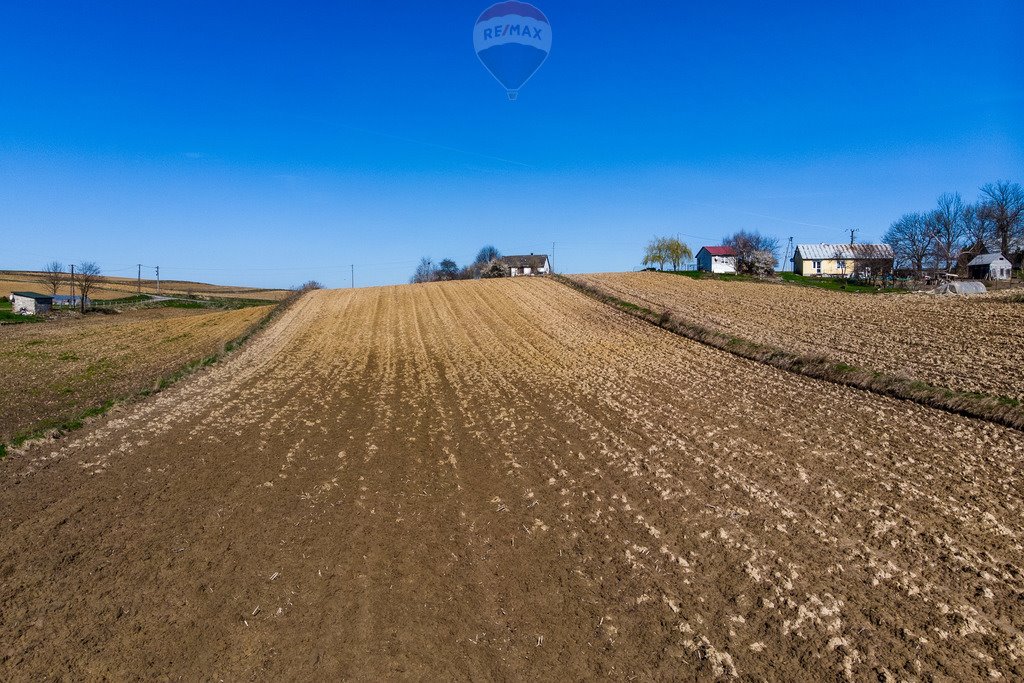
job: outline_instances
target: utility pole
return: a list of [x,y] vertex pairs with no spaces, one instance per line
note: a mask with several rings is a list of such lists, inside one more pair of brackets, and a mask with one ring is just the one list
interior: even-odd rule
[[350,264],[351,274],[351,285],[350,283],[351,288],[354,288],[354,264]]
[[137,275],[137,295],[141,296],[141,264],[137,264],[138,268]]
[[159,296],[160,292],[160,267],[157,265],[155,268],[156,273],[156,277],[157,293]]
[[552,273],[554,273],[554,269],[553,265],[555,252],[555,243],[553,240],[552,245],[551,258],[549,263],[549,267]]
[[74,268],[75,268],[74,264],[70,264],[70,293],[72,300],[72,308],[74,304],[73,300],[75,295],[74,292]]
[[850,232],[850,243],[852,246],[855,242],[855,236],[858,231],[858,229],[852,229],[851,227]]

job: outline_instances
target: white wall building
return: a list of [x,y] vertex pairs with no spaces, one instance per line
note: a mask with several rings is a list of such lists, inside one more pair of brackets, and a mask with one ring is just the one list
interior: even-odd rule
[[22,292],[12,292],[9,298],[12,304],[12,309],[14,313],[26,315],[33,315],[50,311],[53,303],[53,297],[48,295],[39,294],[34,292],[20,291]]
[[698,252],[696,256],[697,266],[698,271],[722,274],[729,274],[736,273],[736,254],[733,248],[724,246],[713,246],[709,247],[702,247]]

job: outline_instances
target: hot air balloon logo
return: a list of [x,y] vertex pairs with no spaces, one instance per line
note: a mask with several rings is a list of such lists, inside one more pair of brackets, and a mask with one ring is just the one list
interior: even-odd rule
[[527,82],[546,60],[551,46],[551,27],[545,15],[533,5],[515,1],[495,3],[480,15],[474,29],[474,47],[479,58],[485,67],[506,89],[510,100],[515,100],[521,87]]

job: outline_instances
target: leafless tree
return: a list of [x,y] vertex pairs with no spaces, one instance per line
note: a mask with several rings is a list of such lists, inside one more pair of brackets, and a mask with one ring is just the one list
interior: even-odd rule
[[101,273],[100,265],[90,261],[81,263],[76,267],[75,282],[78,288],[80,297],[80,309],[83,314],[86,308],[86,301],[90,292],[99,281]]
[[933,240],[926,215],[919,213],[910,213],[903,216],[892,224],[883,237],[883,241],[891,246],[899,263],[912,268],[919,274],[923,273],[925,262],[928,257],[933,254]]
[[968,247],[973,248],[979,245],[984,245],[985,242],[992,237],[991,221],[986,220],[978,204],[966,204],[963,209],[962,215],[962,219],[965,243]]
[[[778,263],[777,257],[779,248],[777,238],[763,235],[756,231],[741,230],[723,239],[723,244],[733,248],[736,254],[736,272],[759,275],[771,274],[774,270]],[[771,267],[765,267],[768,260],[766,254],[770,255]]]
[[59,289],[64,282],[66,277],[63,264],[58,261],[52,261],[45,265],[38,281],[49,288],[52,295],[56,295]]
[[990,183],[981,188],[982,195],[978,213],[985,219],[991,222],[994,235],[1002,252],[1007,256],[1019,249],[1024,249],[1024,189],[1020,184],[1007,181],[999,181],[994,183]]
[[964,219],[964,203],[958,193],[944,193],[937,199],[937,208],[928,215],[927,223],[932,233],[933,247],[936,264],[936,268],[942,267],[947,273],[952,269],[963,246],[965,236]]
[[436,279],[436,267],[431,259],[427,257],[423,257],[415,270],[413,275],[409,281],[414,284],[432,282]]

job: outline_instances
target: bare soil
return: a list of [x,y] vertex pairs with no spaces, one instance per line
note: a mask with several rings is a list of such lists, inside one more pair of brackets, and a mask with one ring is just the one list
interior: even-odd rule
[[1016,680],[1024,677],[1024,433],[786,373],[711,349],[640,322],[551,281],[466,282],[307,294],[236,356],[155,396],[122,409],[65,439],[23,449],[0,463],[0,679],[109,678],[267,679],[512,678]]
[[856,366],[964,392],[975,392],[1024,400],[1024,305],[1013,303],[1013,291],[976,296],[939,296],[928,294],[854,294],[796,285],[699,279],[657,272],[611,273],[573,276],[576,281],[598,287],[611,295],[661,313],[665,311],[682,320],[795,353],[817,355]]

